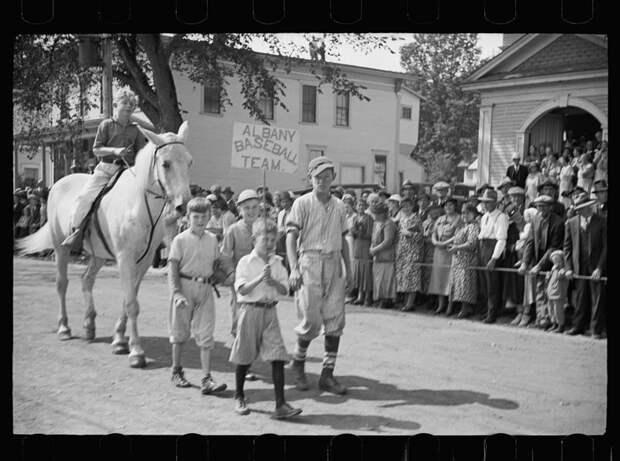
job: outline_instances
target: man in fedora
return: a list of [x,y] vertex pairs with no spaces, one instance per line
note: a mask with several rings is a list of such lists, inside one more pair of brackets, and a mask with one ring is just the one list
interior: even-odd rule
[[550,197],[554,201],[551,205],[551,211],[559,216],[563,219],[566,217],[566,210],[563,204],[558,201],[558,197],[559,185],[551,179],[547,179],[539,185],[538,188],[539,195],[545,195]]
[[432,194],[436,197],[433,201],[433,203],[439,205],[442,209],[450,195],[450,186],[447,182],[443,181],[439,181],[433,185],[432,190]]
[[[522,218],[524,211],[525,192],[523,188],[515,186],[509,189],[507,193],[510,203],[503,211],[508,215],[509,221],[507,236],[507,242],[504,257],[504,266],[511,268],[519,261],[519,256],[516,247],[517,241],[520,239],[518,223]],[[521,318],[524,284],[524,278],[515,273],[503,273],[503,305],[508,309],[515,309],[518,313],[512,324],[518,324]]]
[[510,199],[508,193],[509,190],[515,185],[514,181],[507,177],[504,177],[500,183],[497,187],[497,191],[501,193],[500,200],[498,204],[498,208],[504,213],[506,209],[510,204]]
[[592,336],[597,339],[603,338],[606,319],[605,311],[606,285],[596,279],[606,275],[607,243],[607,227],[606,219],[595,211],[596,200],[591,199],[583,195],[576,200],[574,209],[577,214],[566,222],[563,248],[566,260],[567,277],[570,278],[574,275],[591,276],[594,280],[575,279],[572,293],[575,310],[573,318],[573,327],[566,334],[573,335],[585,333],[589,322]]
[[481,219],[479,237],[479,257],[480,265],[485,266],[487,270],[479,272],[479,278],[481,282],[482,295],[486,300],[487,311],[483,321],[487,323],[494,323],[500,311],[502,298],[501,274],[493,269],[502,265],[502,258],[506,244],[508,224],[508,216],[498,208],[497,190],[487,189],[479,200],[485,204],[485,212]]
[[607,219],[608,203],[608,190],[607,181],[603,179],[595,181],[593,189],[593,193],[596,198],[597,202],[596,208],[596,212],[602,216]]
[[[540,195],[533,202],[539,213],[532,219],[532,231],[524,247],[524,252],[518,272],[523,276],[528,269],[536,276],[536,311],[535,326],[546,329],[552,326],[548,313],[548,309],[545,286],[545,276],[538,273],[551,269],[552,264],[549,255],[555,250],[562,249],[564,238],[564,226],[563,219],[552,211],[553,199],[546,195]],[[531,305],[524,306],[523,313],[519,326],[527,326],[532,320]]]
[[521,156],[516,152],[513,152],[512,159],[513,163],[507,168],[506,175],[509,179],[513,181],[516,186],[523,188],[525,188],[525,184],[528,173],[528,169],[524,166],[520,164],[521,160]]

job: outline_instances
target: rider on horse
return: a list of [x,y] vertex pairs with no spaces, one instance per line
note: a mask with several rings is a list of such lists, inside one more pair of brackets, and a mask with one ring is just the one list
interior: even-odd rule
[[147,143],[135,122],[130,121],[130,117],[137,105],[137,96],[130,90],[122,89],[117,92],[114,103],[115,113],[113,118],[103,120],[98,127],[93,147],[93,153],[98,157],[99,162],[77,199],[73,210],[71,222],[72,232],[61,244],[76,251],[81,250],[84,231],[88,227],[92,212],[91,208],[94,201],[101,191],[124,165],[133,166],[136,153]]

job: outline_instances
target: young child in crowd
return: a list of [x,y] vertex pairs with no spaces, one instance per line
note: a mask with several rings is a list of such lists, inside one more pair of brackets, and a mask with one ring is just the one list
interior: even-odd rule
[[564,267],[564,254],[562,250],[556,250],[551,253],[550,257],[553,264],[551,270],[546,274],[547,294],[549,305],[549,310],[553,327],[548,331],[562,333],[565,328],[565,317],[564,312],[565,306],[568,302],[567,292],[568,290],[568,280],[566,276],[566,271]]
[[396,225],[393,220],[388,217],[388,205],[380,201],[374,205],[371,210],[375,218],[373,229],[371,244],[369,252],[373,259],[373,288],[374,300],[380,302],[380,307],[384,309],[393,307],[393,303],[396,297],[395,262]]
[[284,399],[284,364],[288,357],[279,326],[276,307],[279,295],[286,295],[288,291],[288,275],[280,256],[275,255],[277,232],[277,225],[273,220],[259,219],[252,226],[252,238],[255,245],[250,254],[242,257],[237,265],[235,283],[239,313],[237,333],[231,349],[230,361],[236,364],[235,377],[236,382],[235,401],[235,411],[242,416],[250,413],[245,400],[244,385],[246,374],[251,364],[260,355],[264,361],[271,361],[276,406],[272,417],[276,419],[284,419],[300,414],[302,410],[291,407]]
[[188,202],[189,228],[176,236],[172,241],[169,256],[169,268],[168,275],[171,294],[169,323],[170,339],[172,346],[172,383],[178,387],[191,387],[190,383],[185,379],[181,362],[183,346],[192,334],[200,350],[200,360],[204,376],[201,383],[201,394],[208,394],[226,389],[226,384],[217,384],[211,376],[211,351],[214,346],[215,307],[212,286],[208,281],[213,272],[214,263],[220,255],[216,237],[204,229],[210,217],[210,203],[205,197],[195,197]]
[[364,304],[368,306],[372,306],[373,271],[372,273],[372,258],[369,252],[372,237],[373,223],[373,219],[366,212],[368,206],[365,200],[361,199],[356,203],[356,215],[353,221],[350,231],[353,238],[352,264],[353,280],[353,285],[358,289],[357,299],[352,303],[358,305]]

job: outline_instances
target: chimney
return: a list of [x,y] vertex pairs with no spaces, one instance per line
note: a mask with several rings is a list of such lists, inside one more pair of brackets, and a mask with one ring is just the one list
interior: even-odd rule
[[502,51],[512,44],[524,35],[525,34],[503,34],[502,41],[502,45],[501,47]]

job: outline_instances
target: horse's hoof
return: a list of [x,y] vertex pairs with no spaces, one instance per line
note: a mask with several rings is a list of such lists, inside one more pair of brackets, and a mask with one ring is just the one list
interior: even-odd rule
[[88,341],[92,341],[94,340],[96,336],[96,332],[95,328],[87,328],[83,331],[85,331],[85,340]]
[[124,355],[129,353],[129,348],[128,343],[117,343],[112,345],[112,350],[113,354],[118,355]]
[[130,363],[130,367],[133,368],[144,368],[146,365],[145,355],[135,355],[129,357]]
[[70,329],[66,329],[68,330],[60,331],[57,334],[60,341],[66,341],[71,339],[72,337],[71,331]]

